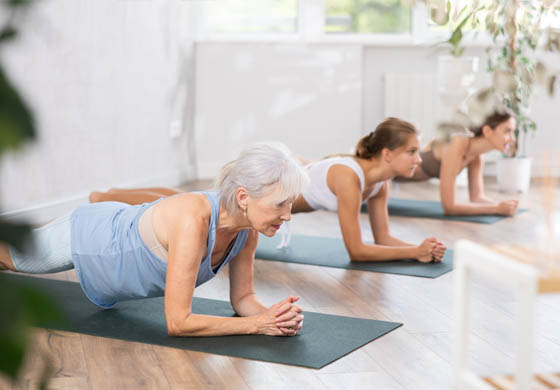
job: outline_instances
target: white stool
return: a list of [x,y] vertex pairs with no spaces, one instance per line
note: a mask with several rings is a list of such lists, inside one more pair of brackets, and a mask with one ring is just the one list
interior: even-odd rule
[[543,276],[533,264],[527,262],[530,258],[528,250],[512,247],[500,247],[490,248],[465,240],[460,240],[455,244],[454,269],[454,300],[455,320],[454,363],[453,382],[456,390],[473,389],[496,389],[470,371],[467,366],[467,357],[469,330],[469,304],[470,278],[473,272],[484,275],[501,283],[513,287],[517,292],[519,299],[519,307],[516,323],[516,359],[515,390],[531,390],[533,368],[534,314],[535,301],[538,293],[560,292],[560,274],[556,272]]

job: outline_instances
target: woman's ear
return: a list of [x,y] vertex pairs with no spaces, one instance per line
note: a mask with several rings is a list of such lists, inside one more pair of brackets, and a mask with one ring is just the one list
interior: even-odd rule
[[391,163],[392,161],[393,155],[392,151],[387,148],[383,148],[381,151],[381,160],[386,162],[387,163]]
[[491,135],[491,134],[494,130],[488,125],[484,125],[482,128],[482,135],[485,137],[487,137]]
[[246,188],[242,187],[238,187],[236,191],[236,197],[237,203],[239,207],[242,211],[246,211],[247,210],[249,194]]

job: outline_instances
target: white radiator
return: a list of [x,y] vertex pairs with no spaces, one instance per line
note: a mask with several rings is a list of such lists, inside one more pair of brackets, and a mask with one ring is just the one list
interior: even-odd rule
[[385,73],[384,110],[385,117],[393,116],[410,122],[414,124],[422,134],[422,145],[424,145],[437,136],[436,127],[438,122],[444,118],[444,113],[443,106],[437,91],[437,80],[436,73]]

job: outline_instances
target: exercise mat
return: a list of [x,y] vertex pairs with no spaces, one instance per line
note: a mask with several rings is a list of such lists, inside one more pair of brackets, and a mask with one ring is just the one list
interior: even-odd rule
[[[446,220],[490,224],[497,222],[510,217],[499,215],[445,215],[442,207],[440,201],[431,201],[397,198],[390,198],[388,204],[388,211],[390,216],[402,216],[422,218],[428,218]],[[362,212],[367,213],[367,206],[364,202],[362,206]],[[527,209],[518,209],[517,214],[527,211]]]
[[267,237],[260,235],[259,242],[255,256],[257,259],[315,265],[338,268],[385,273],[423,277],[434,278],[453,270],[453,251],[448,248],[442,262],[422,263],[412,259],[377,262],[351,262],[342,239],[300,235],[292,235],[289,245],[280,249],[276,248],[281,239],[280,234],[273,237]]
[[[163,297],[136,300],[120,302],[112,309],[103,309],[90,302],[82,291],[79,283],[9,274],[4,274],[2,281],[24,283],[43,291],[57,302],[67,318],[65,325],[42,324],[37,322],[36,326],[97,336],[151,344],[181,349],[269,362],[316,368],[320,368],[328,364],[395,329],[403,324],[397,323],[308,312],[304,312],[305,322],[301,333],[293,337],[279,337],[259,335],[245,335],[210,337],[174,337],[168,336],[165,322]],[[231,317],[235,315],[229,302],[194,297],[192,308],[194,313],[218,316]]]

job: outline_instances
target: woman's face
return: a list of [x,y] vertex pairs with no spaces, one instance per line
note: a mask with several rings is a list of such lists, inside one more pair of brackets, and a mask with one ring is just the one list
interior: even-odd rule
[[419,154],[419,149],[420,141],[418,135],[409,135],[407,144],[396,149],[390,152],[391,158],[391,167],[397,172],[397,176],[412,177],[415,170],[422,161]]
[[274,235],[280,228],[282,223],[291,219],[292,199],[279,199],[280,189],[277,184],[272,186],[271,191],[265,196],[258,198],[253,198],[249,196],[247,199],[247,217],[252,227],[259,232],[269,237]]
[[515,139],[514,132],[516,125],[516,121],[513,117],[499,124],[492,130],[488,125],[489,131],[485,131],[484,134],[485,138],[491,143],[493,147],[503,153],[505,153],[507,149]]

